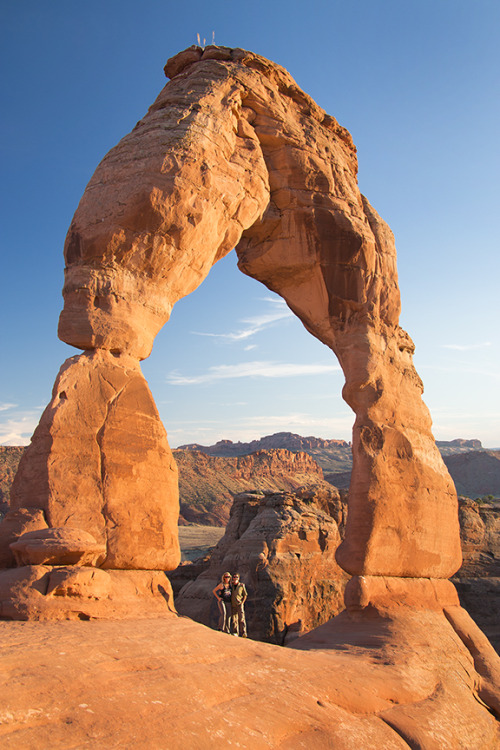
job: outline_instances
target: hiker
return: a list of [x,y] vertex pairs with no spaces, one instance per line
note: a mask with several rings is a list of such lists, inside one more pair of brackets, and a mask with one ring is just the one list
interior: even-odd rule
[[245,618],[244,605],[248,595],[246,588],[244,583],[240,582],[240,574],[234,573],[232,577],[231,611],[232,613],[232,634],[238,636],[245,638],[247,637],[246,622]]
[[221,582],[214,588],[213,593],[217,600],[220,614],[219,621],[219,630],[226,633],[230,633],[231,617],[232,611],[231,598],[232,594],[231,577],[231,573],[227,572],[222,575]]

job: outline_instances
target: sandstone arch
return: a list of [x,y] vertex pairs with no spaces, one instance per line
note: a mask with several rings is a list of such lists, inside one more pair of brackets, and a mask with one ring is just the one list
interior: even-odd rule
[[103,159],[87,187],[73,219],[65,245],[64,307],[59,324],[59,338],[84,352],[63,364],[48,406],[21,465],[12,491],[13,507],[43,509],[49,527],[73,526],[90,533],[106,548],[104,569],[172,570],[178,562],[176,470],[158,414],[138,364],[149,355],[156,333],[165,324],[176,301],[198,287],[214,263],[236,246],[240,269],[281,295],[311,333],[336,352],[346,378],[343,396],[355,413],[349,521],[345,540],[337,552],[340,565],[354,576],[365,576],[360,587],[378,590],[366,577],[447,578],[458,569],[461,560],[455,490],[432,438],[430,416],[422,400],[422,384],[412,364],[413,343],[398,324],[400,308],[394,241],[390,230],[358,190],[356,151],[349,133],[302,92],[284,69],[245,50],[211,47],[185,50],[167,63],[166,74],[171,78],[143,119]]

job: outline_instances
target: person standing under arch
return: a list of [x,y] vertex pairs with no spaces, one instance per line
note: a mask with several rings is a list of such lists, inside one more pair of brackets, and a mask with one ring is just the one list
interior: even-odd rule
[[219,613],[220,613],[219,622],[219,630],[229,634],[231,631],[232,605],[232,597],[231,574],[227,572],[222,575],[221,582],[214,588],[213,593],[218,601]]

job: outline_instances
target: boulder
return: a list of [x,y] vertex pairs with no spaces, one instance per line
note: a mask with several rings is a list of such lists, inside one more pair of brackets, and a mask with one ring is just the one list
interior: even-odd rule
[[65,526],[60,528],[49,528],[27,532],[23,534],[14,542],[10,544],[18,566],[31,565],[50,565],[54,566],[75,565],[97,566],[105,560],[106,550],[105,545],[97,543],[92,535],[80,529]]
[[49,621],[54,620],[124,620],[157,617],[169,617],[176,614],[172,590],[168,579],[162,571],[124,570],[104,570],[97,568],[74,566],[29,565],[2,571],[0,575],[0,619]]

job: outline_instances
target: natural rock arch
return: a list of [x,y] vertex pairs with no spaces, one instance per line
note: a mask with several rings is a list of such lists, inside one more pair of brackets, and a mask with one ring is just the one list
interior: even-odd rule
[[168,61],[165,71],[170,80],[142,120],[106,155],[89,182],[69,229],[65,247],[64,307],[58,328],[61,340],[85,351],[63,364],[48,406],[22,462],[12,490],[13,508],[43,509],[48,527],[76,527],[91,534],[106,550],[103,569],[166,570],[176,567],[179,557],[176,527],[178,508],[176,468],[154,403],[138,363],[149,355],[156,334],[168,319],[174,303],[200,285],[214,263],[236,246],[240,269],[282,296],[307,329],[336,353],[345,374],[344,398],[356,414],[348,527],[337,557],[343,569],[356,577],[349,591],[361,600],[377,593],[382,577],[446,579],[459,568],[461,559],[455,489],[432,438],[430,416],[422,400],[423,385],[412,364],[413,342],[398,324],[400,303],[392,232],[358,190],[356,150],[347,131],[300,90],[285,69],[243,49],[190,48]]

